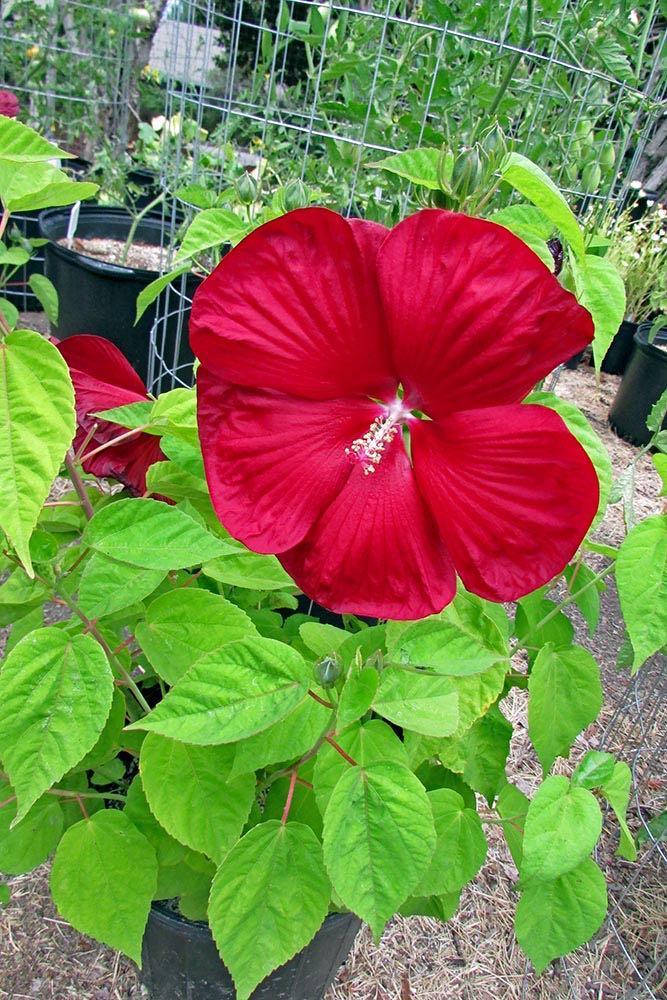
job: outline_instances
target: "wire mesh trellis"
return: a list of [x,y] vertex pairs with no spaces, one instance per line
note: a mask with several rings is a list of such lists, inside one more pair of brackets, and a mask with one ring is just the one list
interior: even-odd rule
[[[133,41],[137,33],[129,0],[11,0],[0,4],[0,87],[7,87],[20,99],[22,119],[77,157],[77,161],[63,161],[63,167],[75,175],[83,173],[106,141],[112,150],[124,150],[127,145],[130,123],[130,96],[135,71]],[[30,274],[43,272],[43,252],[38,248],[28,264],[14,272],[4,294],[21,310],[40,308],[28,285]],[[28,241],[39,238],[37,212],[13,213],[11,225]]]
[[[198,182],[219,195],[242,170],[252,171],[266,190],[297,176],[317,192],[319,204],[391,224],[422,203],[424,191],[373,167],[374,161],[409,148],[463,145],[477,139],[483,126],[496,118],[511,136],[516,149],[532,157],[557,181],[581,213],[598,202],[625,194],[663,107],[667,85],[662,69],[667,33],[655,3],[621,16],[614,35],[603,15],[610,5],[592,0],[581,5],[544,0],[536,13],[532,0],[503,0],[472,5],[433,1],[383,0],[354,7],[345,3],[310,0],[181,0],[170,7],[173,27],[166,63],[165,119],[194,122],[195,130],[180,129],[165,148],[161,171],[163,185],[172,192],[185,182]],[[181,365],[165,334],[168,322],[178,324],[180,341],[187,302],[179,289],[167,294],[154,332],[152,376],[154,389],[191,383],[191,371]],[[620,45],[631,28],[636,41],[631,50]]]

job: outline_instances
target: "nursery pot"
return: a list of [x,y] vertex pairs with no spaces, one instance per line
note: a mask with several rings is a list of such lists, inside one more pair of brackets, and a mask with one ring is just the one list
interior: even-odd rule
[[[144,380],[148,379],[151,330],[159,307],[159,300],[148,307],[135,327],[136,296],[160,275],[157,271],[119,266],[89,256],[59,244],[58,240],[66,236],[70,213],[69,209],[51,209],[40,213],[40,233],[50,241],[45,248],[45,273],[56,287],[59,298],[59,320],[51,332],[60,339],[83,333],[106,337],[119,348]],[[122,209],[82,205],[76,232],[77,238],[99,237],[125,241],[131,224],[131,217]],[[172,346],[178,367],[190,367],[194,360],[186,337],[180,337],[179,315],[167,318],[163,347]],[[137,228],[135,242],[160,246],[164,242],[161,220],[145,217]],[[188,274],[186,284],[186,292],[190,300],[202,278]]]
[[630,321],[623,321],[613,339],[601,364],[601,370],[606,373],[620,375],[624,373],[633,350],[634,342],[634,335],[637,329],[637,324]]
[[580,351],[564,363],[564,367],[569,370],[576,370],[581,362],[583,358],[584,354],[584,350]]
[[[653,343],[647,342],[652,324],[646,323],[639,326],[634,336],[634,349],[609,414],[609,423],[617,435],[637,445],[647,444],[651,436],[646,424],[651,408],[667,388],[667,350],[661,350],[660,346],[667,348],[667,326],[658,331]],[[667,417],[662,427],[667,427]]]
[[[187,920],[172,911],[164,904],[157,902],[151,908],[143,943],[141,979],[152,1000],[235,1000],[236,994],[231,976],[221,960],[207,924]],[[353,913],[330,914],[309,945],[287,963],[270,974],[253,992],[251,1000],[320,1000],[349,953],[361,923]]]

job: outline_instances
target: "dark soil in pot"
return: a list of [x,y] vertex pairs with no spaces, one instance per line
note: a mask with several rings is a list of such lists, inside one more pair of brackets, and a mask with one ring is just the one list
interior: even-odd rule
[[601,370],[608,374],[623,375],[633,351],[634,341],[634,335],[637,329],[637,324],[630,321],[624,320],[616,333],[602,362]]
[[[634,336],[634,349],[620,386],[609,413],[609,423],[617,435],[636,445],[646,445],[652,434],[645,425],[653,405],[667,388],[667,326],[659,330],[652,344],[647,341],[653,324],[646,323],[639,326]],[[663,428],[667,427],[667,417],[663,423]]]
[[[166,903],[154,903],[149,916],[143,946],[141,978],[152,1000],[235,1000],[236,995],[231,977],[221,960],[207,924],[186,920],[173,912]],[[310,944],[290,961],[273,972],[252,994],[252,1000],[320,1000],[349,953],[361,923],[354,914],[330,914]]]
[[[152,303],[134,327],[137,295],[160,275],[156,269],[126,267],[104,261],[62,245],[60,241],[66,238],[70,209],[50,209],[40,214],[40,232],[50,241],[46,247],[45,272],[58,290],[60,308],[58,325],[51,331],[61,339],[82,333],[104,336],[118,346],[145,381],[149,379],[150,336],[160,302]],[[86,240],[125,241],[131,224],[131,217],[123,209],[82,206],[75,236],[84,250]],[[177,313],[169,317],[160,333],[163,356],[171,358],[181,377],[190,371],[194,359],[187,338],[181,335],[183,316]],[[135,242],[159,248],[164,243],[161,220],[148,217],[139,222]],[[201,279],[195,275],[187,275],[186,294],[190,300]]]

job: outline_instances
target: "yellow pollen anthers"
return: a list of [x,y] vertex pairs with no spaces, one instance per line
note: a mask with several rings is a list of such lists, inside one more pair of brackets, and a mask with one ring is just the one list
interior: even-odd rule
[[345,454],[351,463],[361,465],[365,476],[374,473],[376,467],[380,462],[385,448],[398,433],[397,420],[397,415],[390,415],[386,417],[379,416],[374,420],[366,434],[354,440],[350,447],[345,448]]

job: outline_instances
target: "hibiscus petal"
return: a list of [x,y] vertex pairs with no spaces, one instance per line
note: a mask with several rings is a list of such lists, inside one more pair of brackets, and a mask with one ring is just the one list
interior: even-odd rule
[[196,291],[190,322],[190,339],[193,350],[204,365],[225,381],[318,400],[358,394],[381,396],[394,391],[396,383],[383,330],[374,268],[376,241],[365,234],[357,240],[350,225],[342,217],[324,208],[296,210],[258,228],[230,252]]
[[[86,334],[75,335],[59,342],[57,347],[70,368],[83,372],[102,383],[124,389],[142,399],[147,399],[146,387],[139,376],[119,349],[105,338]],[[124,404],[113,402],[112,406]]]
[[279,556],[280,561],[305,594],[326,608],[339,612],[394,619],[415,619],[438,612],[454,598],[456,584],[452,561],[438,533],[436,525],[420,495],[402,442],[397,438],[388,448],[373,475],[365,475],[360,467],[354,467],[344,488],[325,511],[301,544]]
[[109,440],[125,432],[128,429],[109,421],[94,417],[93,414],[106,410],[134,403],[147,401],[148,397],[119,387],[102,382],[76,369],[69,369],[75,391],[75,401],[78,424],[87,431],[95,424],[97,424],[95,435],[100,441]]
[[558,282],[541,261],[521,240],[499,225],[464,215],[428,209],[408,218],[392,230],[379,251],[377,262],[379,278],[396,368],[410,404],[434,418],[461,409],[519,402],[548,371],[580,350],[593,338],[592,318]]
[[[118,445],[106,448],[90,459],[81,463],[86,472],[101,478],[112,478],[123,484],[133,495],[140,496],[146,492],[146,474],[150,466],[156,462],[166,460],[160,445],[160,437],[141,433],[135,438],[130,438]],[[88,451],[93,451],[98,445],[105,442],[95,437],[88,446]],[[79,447],[86,435],[80,432],[75,440],[75,448]]]
[[199,432],[211,498],[220,521],[231,534],[257,552],[279,553],[299,543],[321,512],[343,487],[353,468],[344,452],[354,439],[365,434],[379,411],[379,406],[363,398],[320,401],[298,399],[286,395],[225,384],[205,368],[200,366],[197,379]]
[[512,601],[536,589],[560,573],[577,549],[598,510],[598,478],[587,455],[555,411],[536,405],[512,405],[457,413],[436,422],[416,421],[412,428],[412,453],[416,479],[453,557],[456,570],[468,590],[494,601]]

